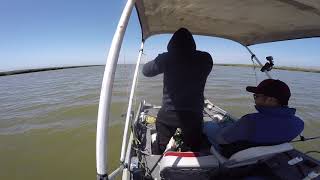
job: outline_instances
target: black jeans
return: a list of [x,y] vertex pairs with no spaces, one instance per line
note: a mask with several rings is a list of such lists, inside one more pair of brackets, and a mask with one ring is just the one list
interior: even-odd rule
[[162,154],[164,151],[170,139],[175,133],[177,128],[181,128],[183,135],[183,140],[186,145],[190,147],[192,151],[199,151],[201,144],[202,132],[203,114],[190,111],[165,111],[160,109],[157,116],[156,126],[157,132],[157,136],[158,152],[154,152],[157,154]]

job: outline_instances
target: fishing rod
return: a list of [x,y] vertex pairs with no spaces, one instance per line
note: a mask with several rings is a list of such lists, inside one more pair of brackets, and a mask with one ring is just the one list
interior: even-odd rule
[[310,141],[308,140],[320,139],[320,136],[310,137],[305,137],[301,135],[299,135],[300,138],[301,139],[290,141],[294,143],[295,142]]

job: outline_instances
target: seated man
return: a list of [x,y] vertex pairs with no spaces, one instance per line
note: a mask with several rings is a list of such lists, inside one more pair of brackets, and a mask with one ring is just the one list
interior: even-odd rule
[[292,140],[301,133],[304,127],[304,122],[295,115],[296,109],[288,107],[288,102],[291,95],[289,87],[283,82],[279,80],[267,79],[260,83],[257,87],[248,86],[246,90],[253,93],[254,100],[256,105],[257,113],[247,114],[234,123],[225,125],[223,122],[219,123],[215,123],[211,121],[204,124],[204,134],[208,135],[208,139],[226,158],[237,152],[251,147],[281,144]]

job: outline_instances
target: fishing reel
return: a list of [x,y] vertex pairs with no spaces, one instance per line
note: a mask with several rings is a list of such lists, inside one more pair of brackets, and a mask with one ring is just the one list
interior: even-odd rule
[[267,56],[266,59],[268,62],[266,63],[265,64],[261,69],[261,73],[262,72],[273,70],[272,69],[274,65],[273,61],[273,57],[271,56]]

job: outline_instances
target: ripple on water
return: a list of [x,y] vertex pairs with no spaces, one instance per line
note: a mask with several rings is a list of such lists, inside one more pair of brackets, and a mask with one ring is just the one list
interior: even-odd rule
[[[0,175],[4,175],[5,179],[12,178],[13,173],[17,179],[46,179],[50,177],[54,179],[62,179],[72,174],[79,179],[88,179],[95,175],[95,155],[94,148],[99,95],[104,67],[88,67],[82,68],[68,69],[0,77],[0,163],[7,165],[0,168]],[[256,79],[251,68],[214,66],[214,70],[210,75],[206,85],[205,96],[237,118],[254,111],[252,94],[245,91],[245,87],[249,85],[256,85]],[[305,122],[306,126],[304,134],[308,136],[320,135],[320,74],[283,71],[274,71],[272,75],[288,83],[292,91],[291,106],[297,108],[297,113]],[[111,106],[110,121],[117,125],[122,124],[125,118],[120,116],[126,112],[128,98],[134,66],[127,65],[123,66],[119,65],[116,73]],[[162,75],[150,78],[143,77],[140,72],[136,92],[135,101],[137,106],[140,100],[146,100],[151,103],[160,105],[162,96]],[[119,162],[119,151],[121,139],[122,126],[112,129],[110,136],[113,146],[110,150],[113,156],[110,156],[111,166],[115,167]],[[314,141],[295,145],[304,151],[320,149],[320,141]],[[258,75],[258,82],[266,77]],[[52,172],[52,167],[56,168]]]

